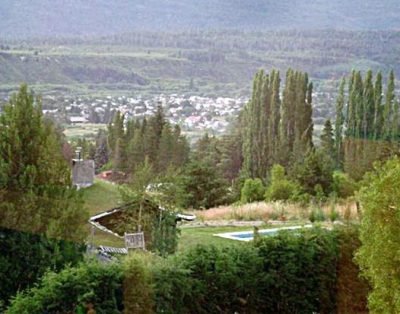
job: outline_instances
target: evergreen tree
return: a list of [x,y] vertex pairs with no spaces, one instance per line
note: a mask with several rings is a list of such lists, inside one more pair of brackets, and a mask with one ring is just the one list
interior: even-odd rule
[[179,184],[184,192],[181,206],[184,208],[192,207],[196,209],[201,209],[208,208],[220,205],[224,202],[227,192],[227,185],[225,181],[219,177],[216,169],[207,163],[195,161],[188,164],[185,168],[184,173]]
[[159,172],[163,172],[167,170],[168,167],[172,165],[172,161],[174,145],[174,140],[173,135],[170,124],[168,123],[164,125],[161,136],[160,140],[158,153],[157,156],[158,161],[157,162],[157,169]]
[[324,124],[324,128],[321,135],[321,147],[323,152],[333,160],[335,159],[335,151],[334,134],[330,119],[327,119]]
[[94,156],[95,165],[97,170],[101,169],[102,167],[108,163],[109,159],[109,153],[107,143],[107,136],[105,131],[104,130],[100,130],[97,135],[96,140],[96,148]]
[[[81,254],[80,244],[86,238],[86,231],[87,213],[83,207],[83,201],[80,194],[71,186],[70,171],[68,164],[63,157],[60,142],[54,127],[49,120],[44,120],[40,98],[35,98],[33,93],[29,93],[26,85],[22,85],[18,93],[13,95],[0,117],[0,249],[5,250],[0,255],[0,279],[1,285],[0,298],[7,297],[33,284],[47,269],[60,269],[64,263],[69,261],[74,262]],[[63,240],[75,241],[77,245],[67,243]],[[49,239],[53,239],[63,239],[57,242]]]

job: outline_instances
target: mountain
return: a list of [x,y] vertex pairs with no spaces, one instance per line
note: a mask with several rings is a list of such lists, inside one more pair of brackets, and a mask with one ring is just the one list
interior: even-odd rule
[[39,36],[105,35],[138,30],[168,30],[172,31],[190,29],[221,29],[278,30],[292,29],[305,30],[327,29],[356,30],[387,30],[400,29],[400,0],[394,0],[246,0],[120,0],[0,0],[0,36],[4,38]]

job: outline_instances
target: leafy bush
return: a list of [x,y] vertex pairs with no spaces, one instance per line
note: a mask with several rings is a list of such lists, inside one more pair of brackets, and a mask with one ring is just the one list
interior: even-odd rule
[[336,227],[336,231],[339,248],[339,254],[337,264],[337,282],[336,286],[337,296],[337,313],[368,313],[367,306],[367,296],[370,290],[367,280],[359,275],[360,270],[354,259],[354,254],[361,244],[359,237],[359,226],[357,225],[348,224],[343,226]]
[[257,178],[255,179],[246,179],[242,189],[241,190],[241,202],[244,203],[249,203],[263,200],[265,191],[265,188],[261,179]]
[[332,206],[329,213],[329,219],[331,222],[335,222],[339,218],[339,214],[336,210],[334,206]]
[[360,190],[360,202],[363,210],[360,231],[361,246],[357,254],[357,262],[361,267],[363,275],[368,279],[372,287],[372,290],[368,298],[368,306],[372,313],[400,313],[400,279],[399,257],[400,239],[400,217],[399,213],[400,195],[400,159],[397,157],[381,165],[377,165],[374,172],[367,175],[364,180],[366,185]]
[[335,305],[336,261],[338,252],[334,233],[319,229],[305,231],[295,235],[287,232],[282,232],[274,237],[265,237],[256,243],[260,255],[263,259],[263,273],[265,277],[259,291],[260,295],[264,296],[262,306],[257,312],[264,313],[330,313],[334,311]]
[[286,200],[290,199],[299,192],[299,188],[297,184],[291,181],[286,178],[284,168],[280,165],[274,165],[271,170],[271,182],[267,189],[265,194],[265,198],[267,201]]
[[151,257],[147,255],[138,252],[127,257],[124,264],[124,282],[123,286],[124,296],[124,313],[132,313],[149,314],[153,313],[154,301],[152,281],[152,274],[150,269],[147,265],[151,262]]
[[158,312],[169,313],[226,313],[255,311],[263,301],[263,297],[258,292],[263,280],[262,267],[262,260],[255,249],[251,246],[247,246],[219,248],[212,246],[199,246],[192,249],[178,259],[171,259],[168,263],[164,263],[157,271],[155,275],[155,283],[158,302]]
[[347,198],[354,195],[354,193],[357,189],[357,183],[345,173],[337,171],[336,170],[333,174],[333,182],[332,184],[333,188],[333,192],[338,196],[336,197]]
[[17,290],[22,290],[33,286],[40,277],[49,269],[56,271],[61,270],[67,264],[75,265],[82,260],[83,254],[85,249],[84,245],[66,241],[50,239],[42,235],[38,235],[2,228],[0,228],[0,300],[7,304],[10,297],[16,294]]
[[[114,263],[106,264],[90,261],[73,268],[69,267],[57,274],[51,272],[45,275],[40,285],[24,293],[18,293],[7,313],[63,313],[76,311],[77,307],[92,304],[97,313],[149,313],[153,311],[160,313],[311,313],[332,313],[336,311],[336,303],[340,313],[355,313],[357,309],[364,309],[368,288],[364,281],[358,278],[359,269],[352,261],[353,252],[359,245],[357,238],[357,230],[344,227],[333,232],[317,228],[300,231],[295,233],[284,231],[273,237],[260,237],[252,244],[218,247],[207,245],[200,245],[178,255],[161,258],[152,255],[136,254],[128,257],[124,264]],[[336,292],[340,299],[336,302]]]
[[120,313],[122,301],[122,270],[120,264],[101,264],[94,261],[90,261],[85,263],[81,263],[78,267],[67,267],[59,273],[49,272],[43,278],[39,286],[33,288],[26,292],[18,293],[16,297],[7,311],[8,314],[13,314],[28,313],[32,314],[53,313],[62,313],[75,312],[77,308],[89,303],[93,305],[96,313],[112,314]]

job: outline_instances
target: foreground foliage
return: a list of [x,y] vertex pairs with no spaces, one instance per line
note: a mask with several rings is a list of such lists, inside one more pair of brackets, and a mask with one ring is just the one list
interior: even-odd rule
[[[0,121],[0,267],[0,298],[7,304],[8,298],[19,290],[33,285],[46,269],[59,270],[65,263],[78,261],[82,250],[80,245],[83,241],[86,235],[85,225],[87,216],[80,193],[71,186],[70,169],[62,153],[63,139],[51,122],[44,119],[42,112],[40,99],[28,92],[27,86],[22,85],[18,93],[13,95],[8,104],[4,106]],[[72,244],[65,241],[73,241],[78,244]],[[58,241],[49,239],[63,239]]]
[[369,296],[368,301],[368,306],[372,313],[399,313],[400,309],[399,296],[400,298],[400,273],[398,261],[400,242],[400,217],[399,213],[400,195],[400,162],[399,158],[395,158],[382,165],[376,166],[375,171],[366,177],[367,186],[362,189],[360,195],[363,216],[361,226],[360,237],[362,244],[357,256],[357,260],[362,270],[362,274],[368,279],[372,287],[372,292]]
[[[341,313],[354,313],[354,308],[362,309],[365,304],[365,296],[360,293],[368,291],[368,286],[357,278],[358,268],[352,261],[352,254],[358,243],[348,240],[357,235],[357,229],[347,227],[351,229],[341,229],[331,232],[320,229],[307,230],[298,234],[282,233],[274,237],[261,238],[252,245],[218,247],[202,245],[166,259],[136,254],[127,258],[123,265],[116,263],[101,266],[96,262],[86,262],[75,268],[68,268],[58,274],[48,272],[39,286],[17,296],[7,313],[53,313],[73,311],[77,306],[93,305],[97,313],[119,313],[123,310],[127,313],[238,313],[331,313],[337,311]],[[352,303],[342,301],[338,303],[338,296],[354,297]]]

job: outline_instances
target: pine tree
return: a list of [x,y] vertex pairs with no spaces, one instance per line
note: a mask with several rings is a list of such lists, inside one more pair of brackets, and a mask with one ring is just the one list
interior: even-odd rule
[[332,126],[330,119],[326,119],[323,130],[321,136],[321,147],[323,152],[333,160],[334,160],[336,155],[335,151],[334,134]]
[[172,165],[172,160],[174,145],[174,140],[171,128],[169,123],[166,123],[163,128],[160,140],[158,153],[157,156],[158,161],[157,162],[157,166],[156,170],[159,172],[165,172],[168,168],[168,167]]
[[61,153],[61,144],[52,123],[43,119],[42,113],[41,100],[28,93],[27,85],[22,85],[18,93],[13,95],[0,117],[0,191],[0,226],[36,233],[40,233],[57,238],[63,238],[78,241],[82,241],[85,235],[86,212],[82,207],[82,202],[78,193],[71,187],[70,170]]

